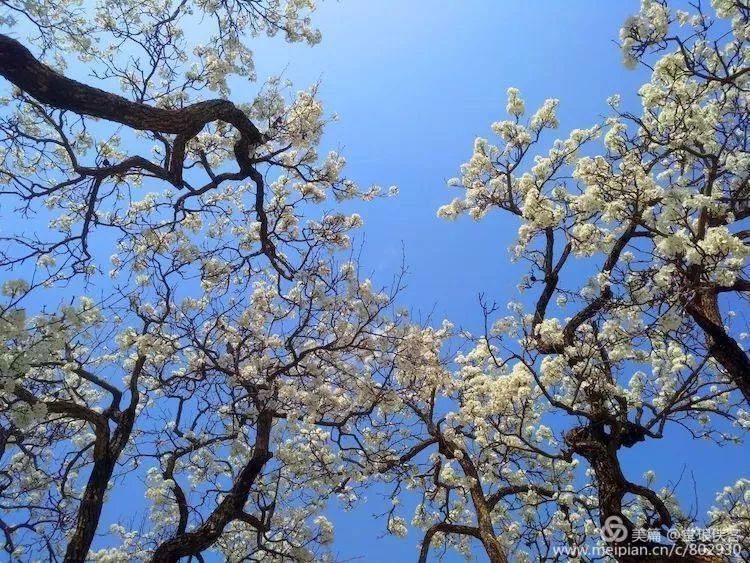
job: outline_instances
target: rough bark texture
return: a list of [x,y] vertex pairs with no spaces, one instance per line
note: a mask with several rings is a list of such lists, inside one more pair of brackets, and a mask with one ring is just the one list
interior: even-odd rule
[[66,550],[64,563],[81,563],[85,562],[97,529],[104,502],[104,498],[115,468],[122,452],[128,443],[135,423],[140,397],[137,386],[139,377],[145,365],[145,357],[140,356],[134,366],[129,388],[130,400],[128,407],[119,413],[117,426],[110,438],[109,424],[97,425],[94,452],[94,464],[78,509],[76,525]]
[[243,112],[228,100],[212,100],[201,102],[176,110],[159,108],[131,101],[125,98],[65,77],[38,60],[24,45],[10,37],[0,34],[0,74],[23,91],[43,103],[59,108],[123,124],[139,130],[159,131],[163,133],[186,134],[212,121],[221,120],[234,125],[240,132],[249,136],[251,140],[260,141],[261,135]]
[[628,481],[622,472],[617,453],[620,446],[620,438],[609,436],[602,424],[593,423],[573,430],[566,435],[566,443],[579,455],[585,458],[594,470],[599,498],[599,516],[601,526],[611,517],[616,515],[629,531],[625,540],[611,545],[614,549],[631,550],[638,548],[655,554],[634,556],[618,554],[617,559],[620,563],[714,563],[721,559],[687,555],[681,556],[673,555],[669,556],[655,555],[662,546],[648,541],[637,541],[633,539],[633,526],[627,517],[622,513],[622,503],[626,494],[630,493],[644,496],[653,504],[655,509],[660,515],[662,525],[671,526],[672,521],[669,513],[653,492]]
[[104,502],[104,496],[116,465],[117,458],[108,454],[107,457],[94,463],[78,512],[75,531],[67,547],[64,562],[69,563],[81,563],[85,562],[98,525]]
[[[473,480],[469,491],[477,518],[477,525],[473,534],[480,540],[491,563],[507,563],[508,559],[502,545],[498,539],[493,526],[492,517],[492,507],[482,489],[482,479],[474,465],[466,455],[461,455],[457,460],[465,475]],[[440,450],[446,457],[453,458],[453,452],[460,450],[459,446],[441,435],[438,442]]]
[[713,358],[722,365],[743,395],[746,401],[750,404],[750,359],[734,338],[727,333],[722,322],[718,304],[718,296],[715,290],[700,290],[696,295],[686,306],[687,311],[705,333],[709,352]]
[[474,466],[464,458],[458,460],[467,475],[473,479],[470,494],[475,508],[477,519],[477,526],[479,538],[491,563],[507,563],[508,561],[502,545],[498,540],[493,527],[491,510],[481,487],[479,476],[476,472]]
[[175,563],[183,557],[198,555],[217,541],[226,526],[232,521],[241,517],[250,492],[255,481],[262,471],[264,466],[272,457],[270,449],[270,434],[273,420],[272,413],[261,413],[258,418],[256,440],[252,456],[239,474],[230,490],[203,524],[188,532],[180,533],[160,545],[153,555],[152,563]]
[[263,142],[263,136],[243,111],[227,100],[218,99],[199,102],[180,109],[157,108],[146,104],[134,102],[123,97],[82,83],[64,76],[40,61],[21,43],[10,37],[0,34],[0,74],[28,95],[40,102],[53,107],[126,125],[135,129],[176,135],[170,169],[176,177],[180,179],[185,144],[207,124],[216,121],[223,121],[235,127],[241,136],[233,149],[242,170],[250,168],[250,153],[253,147]]

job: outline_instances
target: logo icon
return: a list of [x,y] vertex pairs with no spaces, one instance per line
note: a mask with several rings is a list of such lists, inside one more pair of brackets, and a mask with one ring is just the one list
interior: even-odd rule
[[601,536],[602,540],[608,543],[620,543],[627,539],[628,535],[628,529],[620,516],[614,515],[607,517],[601,528]]

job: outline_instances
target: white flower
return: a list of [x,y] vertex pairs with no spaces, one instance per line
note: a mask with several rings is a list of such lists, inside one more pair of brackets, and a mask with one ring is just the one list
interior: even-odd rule
[[508,100],[506,108],[506,111],[510,114],[517,117],[523,115],[525,108],[524,103],[520,96],[520,92],[517,88],[511,87],[507,91],[507,96]]

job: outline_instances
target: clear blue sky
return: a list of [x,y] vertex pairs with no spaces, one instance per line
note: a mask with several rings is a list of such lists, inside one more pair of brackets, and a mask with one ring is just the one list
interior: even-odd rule
[[[468,329],[478,329],[481,318],[477,297],[480,292],[502,303],[517,297],[516,286],[523,271],[510,264],[507,249],[514,239],[517,226],[499,213],[477,223],[465,218],[452,224],[435,218],[437,208],[459,194],[444,185],[470,155],[474,137],[490,135],[489,123],[505,117],[505,91],[510,85],[520,88],[530,109],[549,97],[560,98],[560,136],[577,127],[589,127],[607,113],[606,97],[619,92],[626,107],[640,109],[635,93],[648,76],[645,72],[625,70],[615,41],[624,18],[638,10],[639,0],[606,1],[480,0],[451,1],[404,0],[348,1],[322,2],[316,20],[323,33],[323,42],[314,48],[281,45],[278,41],[264,41],[255,48],[259,79],[286,67],[284,75],[301,88],[319,80],[326,108],[339,114],[340,122],[330,127],[324,148],[341,148],[348,160],[347,175],[363,184],[399,185],[400,197],[358,206],[365,221],[364,264],[382,279],[400,266],[402,242],[410,272],[403,302],[439,321],[444,317]],[[722,448],[692,439],[675,428],[667,439],[640,445],[622,454],[627,474],[636,481],[648,467],[656,471],[659,486],[683,477],[686,510],[694,503],[691,480],[695,478],[699,515],[709,507],[716,491],[746,475],[750,453],[747,448]],[[415,561],[420,534],[411,532],[405,540],[376,537],[383,528],[372,529],[371,515],[383,509],[376,493],[354,513],[336,516],[338,553],[371,562]]]
[[[499,215],[479,224],[469,220],[450,223],[435,218],[437,208],[459,194],[444,185],[470,155],[475,136],[490,136],[489,123],[505,118],[506,90],[510,85],[520,88],[531,110],[548,97],[560,98],[560,136],[573,128],[593,125],[607,112],[606,98],[614,93],[635,93],[647,75],[623,69],[615,41],[624,18],[639,8],[636,0],[616,2],[581,1],[549,2],[529,0],[443,2],[382,0],[375,2],[350,0],[322,3],[315,19],[323,33],[323,42],[314,48],[285,45],[276,40],[262,42],[255,50],[259,78],[286,68],[284,75],[301,88],[321,80],[321,96],[328,111],[339,113],[340,121],[329,127],[324,148],[341,148],[348,161],[347,174],[362,184],[399,185],[400,197],[357,207],[365,219],[366,259],[378,271],[389,272],[398,268],[403,240],[411,273],[405,301],[427,309],[436,304],[435,315],[470,323],[477,320],[477,293],[483,291],[504,301],[514,293],[519,276],[509,271],[507,248],[514,238],[516,228]],[[235,86],[232,97],[241,98],[241,90]]]

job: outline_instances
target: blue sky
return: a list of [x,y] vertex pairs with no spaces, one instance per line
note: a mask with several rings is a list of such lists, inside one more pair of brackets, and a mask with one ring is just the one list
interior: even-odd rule
[[[623,69],[615,40],[624,17],[638,9],[637,1],[609,2],[579,1],[553,2],[532,1],[400,2],[393,0],[367,1],[322,2],[316,20],[323,33],[323,43],[314,47],[282,45],[278,40],[262,42],[255,48],[259,79],[280,70],[300,88],[321,80],[320,92],[328,111],[339,113],[340,121],[328,127],[327,148],[341,148],[348,161],[347,174],[362,184],[398,185],[400,197],[357,207],[366,221],[366,261],[379,271],[388,272],[398,268],[403,241],[411,274],[405,301],[426,310],[435,307],[435,314],[463,322],[476,320],[477,293],[483,291],[502,300],[514,292],[519,275],[509,273],[507,248],[515,236],[515,228],[498,215],[478,224],[470,220],[448,223],[435,218],[437,208],[459,194],[444,184],[470,155],[474,137],[490,135],[489,123],[505,117],[505,90],[510,86],[518,86],[532,109],[548,97],[560,98],[561,136],[573,128],[593,125],[607,112],[606,98],[616,92],[635,93],[647,75]],[[241,90],[235,87],[232,96],[241,97]]]

